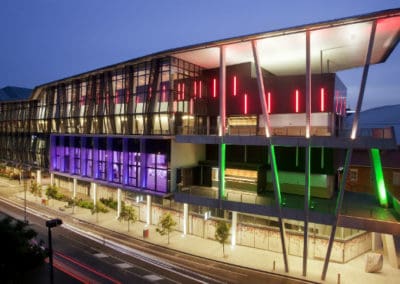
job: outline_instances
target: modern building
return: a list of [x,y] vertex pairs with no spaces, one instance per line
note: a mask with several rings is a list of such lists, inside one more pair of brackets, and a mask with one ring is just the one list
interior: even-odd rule
[[[182,233],[214,238],[215,219],[222,218],[232,222],[231,243],[258,247],[281,252],[286,271],[290,270],[287,254],[303,257],[303,275],[307,275],[307,259],[316,258],[324,261],[323,280],[326,276],[329,260],[345,262],[375,247],[378,232],[387,235],[384,246],[394,245],[394,236],[400,236],[400,218],[393,205],[399,201],[383,188],[371,195],[346,191],[352,153],[361,149],[373,152],[379,162],[379,152],[398,148],[392,128],[378,126],[373,129],[360,129],[359,120],[369,67],[388,61],[400,38],[400,8],[330,21],[232,38],[164,51],[37,86],[29,100],[0,103],[0,158],[6,163],[29,166],[40,181],[42,173],[49,172],[53,183],[69,188],[73,197],[78,191],[96,200],[103,194],[110,194],[120,200],[136,202],[144,222],[155,223],[163,210],[173,211]],[[361,67],[363,71],[358,100],[350,129],[345,128],[346,108],[346,87],[339,78],[340,71]],[[378,174],[382,167],[377,164],[374,173]],[[386,214],[371,214],[384,209]]]

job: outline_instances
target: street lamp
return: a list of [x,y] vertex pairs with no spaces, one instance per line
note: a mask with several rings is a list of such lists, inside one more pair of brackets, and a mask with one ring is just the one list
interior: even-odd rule
[[51,228],[53,228],[59,226],[63,223],[61,219],[57,218],[55,219],[53,219],[46,221],[46,226],[48,229],[48,237],[49,255],[50,273],[50,283],[53,284],[54,282],[53,262],[52,240],[51,232]]

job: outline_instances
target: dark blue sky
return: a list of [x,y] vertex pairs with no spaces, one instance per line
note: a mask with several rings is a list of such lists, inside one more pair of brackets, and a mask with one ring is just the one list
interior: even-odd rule
[[[31,88],[44,83],[148,54],[172,48],[230,37],[345,17],[381,10],[400,7],[400,1],[369,0],[357,1],[342,0],[326,1],[304,1],[203,0],[192,1],[188,0],[146,0],[140,1],[126,0],[0,0],[0,87],[11,85]],[[400,67],[400,47],[398,46],[386,63],[371,67],[365,98],[364,108],[400,103],[400,85],[399,81]],[[347,86],[350,106],[354,108],[361,78],[362,69],[358,68],[354,70],[338,73]]]

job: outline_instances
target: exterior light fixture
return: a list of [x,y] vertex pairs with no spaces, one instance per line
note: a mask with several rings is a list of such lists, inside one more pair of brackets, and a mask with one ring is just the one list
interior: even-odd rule
[[52,219],[45,222],[46,226],[48,229],[48,236],[49,256],[49,263],[50,279],[50,283],[53,284],[54,282],[53,260],[52,240],[51,229],[55,227],[59,226],[63,224],[62,220],[58,218],[54,219]]

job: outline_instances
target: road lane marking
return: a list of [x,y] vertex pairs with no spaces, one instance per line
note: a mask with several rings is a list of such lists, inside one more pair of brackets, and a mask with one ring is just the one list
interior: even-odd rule
[[134,266],[128,263],[119,263],[114,265],[116,266],[123,269],[128,269],[133,267]]
[[94,254],[95,257],[100,258],[105,258],[109,257],[109,256],[103,253],[98,253]]
[[159,275],[150,274],[148,275],[143,276],[143,278],[151,282],[155,282],[161,280],[163,280],[163,278],[158,276]]

